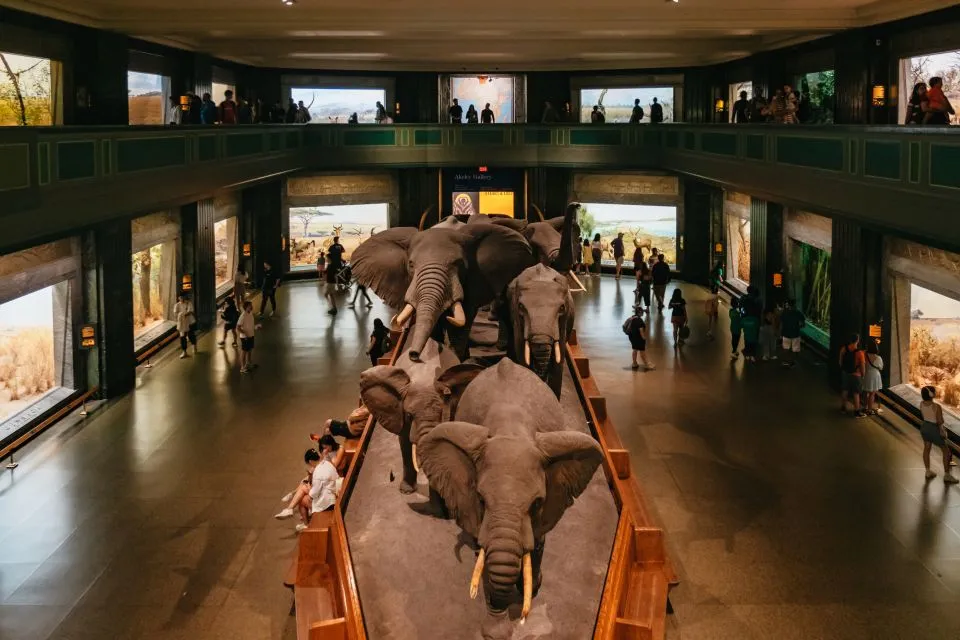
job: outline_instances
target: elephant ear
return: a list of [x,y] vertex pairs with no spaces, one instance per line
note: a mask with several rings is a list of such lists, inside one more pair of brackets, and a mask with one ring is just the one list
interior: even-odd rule
[[452,366],[440,374],[435,382],[435,389],[444,399],[444,405],[443,416],[445,421],[449,421],[456,415],[456,411],[460,398],[468,385],[484,370],[483,366],[473,363],[463,363]]
[[418,456],[421,467],[429,478],[430,486],[438,492],[462,529],[475,538],[479,537],[479,530],[483,515],[477,487],[476,463],[482,455],[484,446],[489,436],[489,430],[485,427],[464,422],[443,422],[421,439],[418,445]]
[[361,373],[360,378],[361,397],[365,406],[369,409],[381,426],[396,435],[400,435],[404,427],[403,402],[403,396],[406,388],[410,382],[409,376],[403,369],[394,366],[378,365]]
[[574,431],[559,431],[561,432],[537,433],[536,440],[544,460],[546,487],[546,494],[540,517],[534,521],[535,536],[540,537],[552,530],[558,523],[565,511],[586,488],[603,459],[603,453],[600,446],[592,436]]
[[522,234],[506,227],[494,224],[465,225],[461,230],[469,239],[472,244],[475,263],[470,270],[470,280],[465,288],[473,303],[480,305],[485,304],[501,293],[511,281],[525,269],[534,264],[533,253],[529,243]]
[[509,228],[522,233],[528,226],[528,221],[524,220],[519,220],[512,218],[501,218],[492,218],[488,221],[493,224]]
[[407,267],[408,251],[411,240],[419,232],[414,227],[397,227],[376,234],[364,242],[351,255],[351,265],[353,273],[359,283],[370,288],[391,307],[399,310],[404,304],[404,297],[411,283],[411,278]]

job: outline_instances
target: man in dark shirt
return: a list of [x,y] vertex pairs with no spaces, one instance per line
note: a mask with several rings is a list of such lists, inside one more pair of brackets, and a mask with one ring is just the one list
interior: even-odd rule
[[664,122],[664,117],[663,108],[656,97],[654,97],[652,102],[651,107],[650,119],[652,124],[658,124]]
[[264,316],[268,300],[271,304],[271,316],[275,315],[277,308],[275,294],[279,284],[279,278],[274,272],[269,262],[263,261],[264,270],[261,291],[261,302],[259,316]]
[[461,124],[463,115],[463,108],[459,104],[458,99],[453,99],[453,103],[448,112],[451,124]]
[[337,275],[340,269],[339,264],[334,261],[333,245],[330,252],[327,257],[328,262],[325,274],[325,286],[324,295],[330,304],[330,308],[327,313],[331,315],[336,315],[338,311],[336,301],[336,297]]
[[749,100],[747,98],[747,91],[741,91],[739,95],[739,99],[734,103],[733,108],[732,121],[735,123],[745,123],[749,122],[751,108]]
[[795,308],[795,302],[792,300],[788,300],[785,305],[784,311],[781,315],[781,322],[782,344],[784,351],[783,367],[791,367],[795,365],[797,355],[801,350],[801,331],[806,323],[805,315],[799,310]]
[[333,243],[328,250],[332,264],[337,272],[343,267],[343,258],[344,248],[340,241],[339,237],[335,236],[333,239]]
[[616,279],[619,280],[621,276],[622,266],[625,254],[623,239],[624,234],[620,232],[617,237],[611,243],[611,247],[613,248],[615,263],[616,261]]
[[669,265],[665,261],[664,253],[658,254],[658,261],[654,265],[652,269],[653,284],[654,291],[658,306],[661,314],[664,306],[665,290],[671,279],[671,273]]
[[635,104],[633,108],[632,113],[630,120],[630,124],[639,124],[642,120],[644,116],[644,111],[640,104],[640,99],[635,99]]
[[490,124],[495,123],[495,117],[494,113],[490,107],[490,103],[486,103],[485,108],[481,112],[481,124]]

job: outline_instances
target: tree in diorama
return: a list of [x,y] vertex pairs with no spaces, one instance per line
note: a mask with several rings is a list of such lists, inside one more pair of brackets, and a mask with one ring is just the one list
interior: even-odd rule
[[151,301],[150,282],[152,266],[152,261],[149,249],[137,253],[137,263],[139,267],[139,291],[140,295],[143,324],[146,325],[152,316]]
[[0,125],[51,125],[51,82],[50,61],[41,59],[25,69],[16,70],[6,54],[0,53]]
[[586,206],[581,206],[578,219],[578,224],[583,234],[587,237],[592,237],[594,230],[596,227],[596,220],[592,213],[588,210]]
[[293,216],[303,225],[303,236],[304,238],[308,237],[308,229],[310,224],[313,219],[321,214],[318,212],[310,210],[301,211]]

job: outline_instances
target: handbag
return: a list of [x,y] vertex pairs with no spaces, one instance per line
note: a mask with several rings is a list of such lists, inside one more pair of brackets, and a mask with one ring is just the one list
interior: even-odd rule
[[687,340],[690,335],[690,329],[688,325],[682,325],[679,330],[679,338],[683,340]]

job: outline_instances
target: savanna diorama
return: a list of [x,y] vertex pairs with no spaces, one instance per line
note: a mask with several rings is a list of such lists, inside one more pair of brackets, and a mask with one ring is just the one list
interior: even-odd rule
[[728,278],[740,281],[745,284],[749,284],[751,267],[750,252],[750,220],[734,215],[726,215],[727,227]]
[[56,386],[55,375],[53,324],[53,287],[48,287],[0,305],[0,422],[28,407]]
[[338,236],[345,250],[344,259],[349,261],[351,255],[361,243],[376,233],[385,230],[388,226],[388,203],[375,203],[359,205],[343,205],[316,207],[290,207],[290,265],[293,270],[311,268],[315,268],[320,251],[326,251],[333,243],[333,239]]
[[594,106],[598,106],[600,111],[604,113],[605,123],[629,123],[633,112],[635,100],[639,99],[644,112],[642,123],[650,123],[650,108],[654,98],[662,105],[665,122],[670,122],[674,120],[674,91],[672,87],[640,87],[636,88],[617,88],[585,89],[581,90],[580,122],[587,123],[591,122],[591,115]]
[[53,124],[52,111],[52,65],[51,60],[0,52],[0,126],[45,126]]
[[677,216],[675,207],[618,204],[582,203],[578,222],[583,236],[592,240],[596,233],[601,234],[602,260],[614,260],[611,243],[620,232],[624,233],[625,263],[630,267],[636,246],[643,248],[645,257],[649,256],[653,247],[664,253],[667,264],[675,265],[677,258]]
[[138,336],[149,331],[167,320],[167,303],[164,299],[167,287],[161,286],[163,274],[164,244],[158,244],[132,255],[132,271],[134,310],[134,335]]
[[165,113],[167,106],[164,99],[164,84],[166,80],[163,76],[129,71],[128,76],[128,93],[129,125],[160,125],[165,124]]
[[937,389],[938,400],[956,412],[960,409],[960,301],[913,284],[911,288],[911,302],[909,366],[909,384],[917,388],[930,385]]
[[230,283],[233,278],[236,269],[237,249],[237,217],[232,217],[214,223],[215,253],[215,283],[217,287]]

